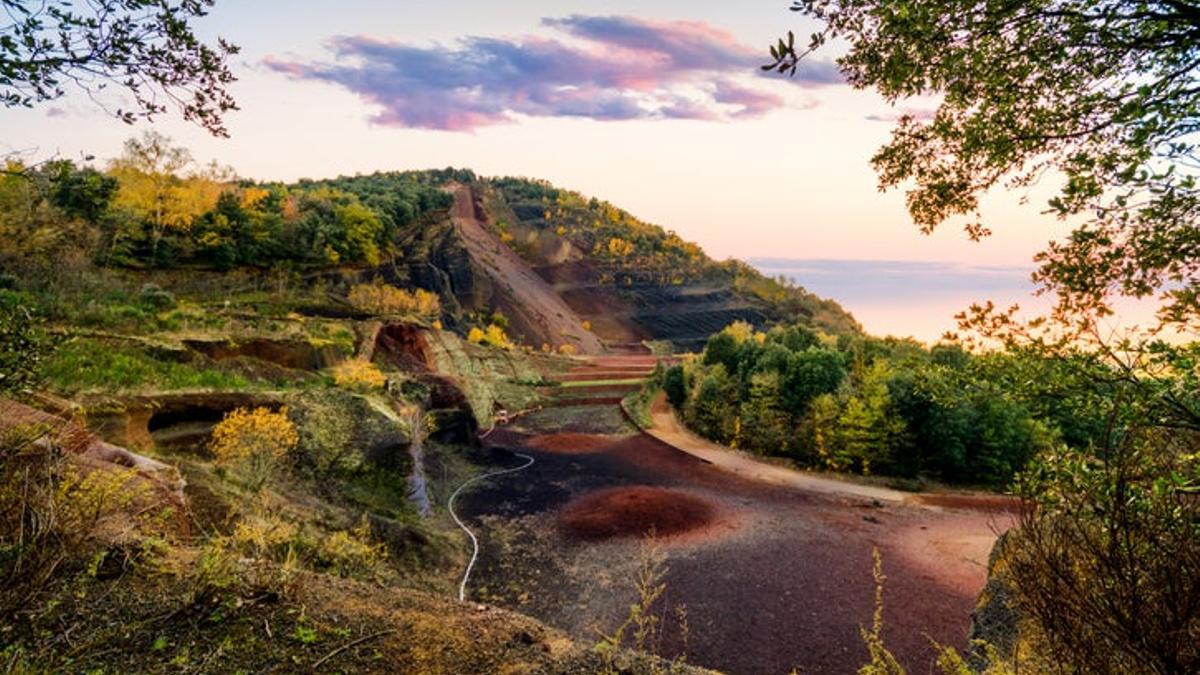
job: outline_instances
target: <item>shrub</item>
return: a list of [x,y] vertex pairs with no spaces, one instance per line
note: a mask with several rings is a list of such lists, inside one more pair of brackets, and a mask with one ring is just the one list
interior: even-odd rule
[[175,307],[176,303],[176,299],[173,294],[152,283],[147,283],[142,286],[139,293],[139,300],[140,304],[159,311],[170,309]]
[[348,294],[348,299],[352,306],[361,311],[381,316],[412,315],[427,317],[437,317],[440,313],[440,301],[437,294],[420,289],[411,292],[386,284],[356,284]]
[[0,291],[0,392],[11,394],[25,394],[39,383],[43,360],[47,352],[48,341],[40,325],[41,321],[29,299],[20,294],[7,291]]
[[236,548],[245,554],[260,558],[275,559],[286,553],[298,532],[297,526],[281,519],[274,514],[246,516],[238,522],[230,536],[231,542]]
[[[103,529],[100,525],[143,495],[134,481],[134,471],[96,468],[85,472],[73,464],[67,452],[55,443],[49,428],[44,425],[27,424],[13,426],[0,437],[0,615],[11,616],[17,605],[48,584],[62,570],[78,565],[99,551]],[[15,413],[11,410],[1,410],[7,416]]]
[[249,487],[255,491],[259,491],[273,475],[279,460],[297,445],[299,438],[295,426],[288,417],[286,407],[275,413],[265,406],[252,409],[240,408],[229,413],[213,430],[210,447],[219,465],[234,467],[242,471]]
[[1004,546],[1003,558],[1019,599],[1020,611],[1038,628],[1047,652],[1073,667],[1062,671],[1097,673],[1179,673],[1200,671],[1200,541],[1200,501],[1196,497],[1200,480],[1200,435],[1196,431],[1130,426],[1085,452],[1064,447],[1039,455],[1018,481],[1019,492],[1033,506],[1024,510],[1010,546]]
[[363,359],[351,359],[334,366],[333,373],[335,384],[340,387],[358,391],[369,391],[384,388],[388,378],[372,363]]
[[321,541],[317,554],[321,562],[335,570],[341,576],[358,576],[370,574],[385,558],[385,545],[371,542],[370,524],[364,515],[357,527],[349,531],[338,531]]
[[512,345],[503,327],[495,323],[491,323],[485,331],[485,341],[492,346],[504,349],[510,349]]
[[677,364],[666,369],[663,380],[663,388],[670,403],[676,408],[682,408],[687,399],[688,393],[686,379],[683,367]]
[[473,327],[468,331],[467,340],[472,343],[477,344],[481,344],[502,349],[511,349],[513,345],[509,338],[505,332],[504,327],[497,323],[493,322],[488,325],[486,329],[482,329],[477,326]]

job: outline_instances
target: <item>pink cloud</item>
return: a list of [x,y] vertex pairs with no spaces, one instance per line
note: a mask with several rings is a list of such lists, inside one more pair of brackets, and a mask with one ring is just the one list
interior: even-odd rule
[[[392,126],[462,131],[514,121],[516,115],[543,117],[576,117],[600,120],[659,119],[729,120],[757,116],[785,105],[783,96],[737,82],[733,78],[763,80],[758,67],[763,59],[760,50],[744,45],[727,32],[700,22],[659,22],[626,17],[569,17],[542,21],[565,35],[561,38],[540,36],[515,39],[464,37],[456,47],[427,48],[362,36],[342,36],[330,42],[338,61],[333,63],[307,63],[268,58],[265,65],[292,78],[330,82],[343,87],[380,108],[371,122]],[[832,64],[813,63],[791,81],[806,87],[841,82]]]

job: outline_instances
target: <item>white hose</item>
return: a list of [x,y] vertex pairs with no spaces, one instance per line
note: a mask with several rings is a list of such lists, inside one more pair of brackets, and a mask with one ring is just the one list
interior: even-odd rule
[[535,461],[533,457],[520,453],[514,453],[517,457],[524,458],[527,462],[517,467],[495,471],[472,478],[460,485],[449,498],[447,506],[451,516],[458,525],[470,538],[473,548],[472,555],[463,575],[459,590],[459,601],[465,601],[466,587],[471,573],[479,555],[479,543],[477,537],[464,523],[454,511],[454,502],[462,490],[473,483],[489,478],[523,470],[532,465]]

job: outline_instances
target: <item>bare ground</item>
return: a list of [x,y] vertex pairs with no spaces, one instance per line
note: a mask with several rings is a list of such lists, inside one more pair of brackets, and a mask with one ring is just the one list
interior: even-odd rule
[[[736,473],[636,431],[615,417],[612,405],[548,409],[523,418],[518,427],[500,430],[488,437],[497,464],[513,464],[509,449],[535,456],[536,464],[520,474],[491,482],[467,497],[462,507],[482,535],[482,558],[469,591],[475,599],[526,612],[583,640],[593,640],[614,628],[628,613],[642,530],[663,521],[691,523],[658,542],[668,558],[666,606],[687,608],[687,640],[664,608],[666,629],[660,649],[667,656],[686,653],[689,663],[739,673],[851,673],[866,659],[859,628],[870,621],[873,608],[872,548],[881,550],[885,575],[885,639],[912,673],[929,672],[935,653],[932,641],[964,648],[970,615],[985,580],[986,559],[997,533],[1010,525],[1011,513],[985,500],[931,496],[924,505],[917,499],[878,499],[872,491],[810,489],[809,483],[768,480],[750,473]],[[613,529],[601,536],[582,536],[565,525],[581,508]],[[667,495],[667,499],[613,502],[612,494]],[[687,510],[676,500],[687,498]]]

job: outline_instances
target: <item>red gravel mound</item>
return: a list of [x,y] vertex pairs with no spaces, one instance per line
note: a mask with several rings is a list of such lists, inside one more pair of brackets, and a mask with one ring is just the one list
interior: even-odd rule
[[620,537],[643,536],[652,532],[659,537],[680,534],[712,524],[716,516],[715,509],[706,501],[682,492],[659,488],[637,486],[602,490],[590,493],[568,504],[559,519],[560,525],[567,534],[576,538],[593,540]]
[[535,436],[525,441],[524,445],[533,449],[562,454],[586,454],[600,451],[613,444],[613,439],[607,436],[568,432],[562,433]]

